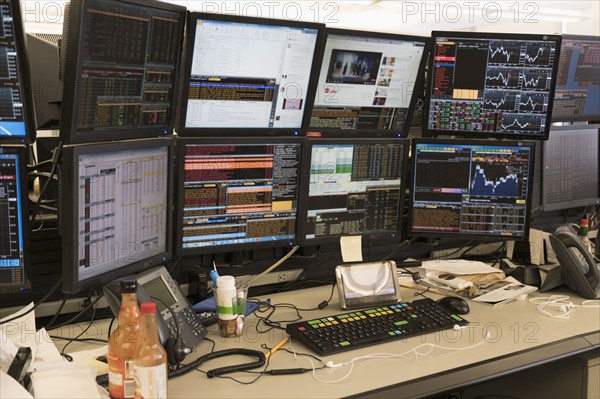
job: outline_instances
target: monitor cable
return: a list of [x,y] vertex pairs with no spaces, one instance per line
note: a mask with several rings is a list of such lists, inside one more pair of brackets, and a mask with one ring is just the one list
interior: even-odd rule
[[37,200],[34,204],[31,214],[30,218],[32,231],[36,231],[40,230],[43,226],[43,218],[40,225],[37,229],[32,229],[36,221],[36,217],[39,209],[42,204],[43,199],[44,195],[55,175],[60,161],[60,157],[62,148],[62,141],[60,141],[58,145],[55,149],[53,153],[51,170],[47,179],[44,185],[41,190]]
[[42,298],[30,309],[23,313],[21,313],[13,317],[6,320],[0,321],[0,325],[12,322],[32,312],[42,304],[49,299],[50,296],[55,293],[55,292],[62,284],[62,275],[57,282],[49,291],[46,295]]
[[247,286],[251,286],[253,282],[254,282],[263,276],[269,273],[278,267],[293,255],[300,247],[299,245],[296,245],[284,256],[279,260],[271,266],[261,273],[257,275],[248,281]]

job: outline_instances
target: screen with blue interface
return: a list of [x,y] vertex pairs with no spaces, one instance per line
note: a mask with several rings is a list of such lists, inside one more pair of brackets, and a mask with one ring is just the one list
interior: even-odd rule
[[177,210],[178,229],[177,251],[184,253],[210,253],[233,250],[249,250],[263,247],[288,246],[295,242],[300,173],[301,142],[297,140],[279,140],[262,139],[251,142],[240,139],[225,140],[211,139],[182,139],[179,151],[179,167],[182,172],[178,185],[179,195]]
[[441,235],[448,234],[481,237],[489,236],[522,239],[528,237],[531,190],[532,192],[534,143],[472,141],[468,140],[436,140],[418,139],[413,141],[413,180],[411,194],[412,198],[410,231],[415,235],[428,234]]
[[307,156],[310,174],[304,178],[301,202],[302,207],[300,229],[300,238],[307,244],[339,240],[341,236],[360,235],[368,240],[381,241],[386,240],[395,241],[401,239],[402,204],[407,166],[408,141],[399,139],[362,140],[358,139],[323,139],[309,141]]
[[558,71],[557,81],[552,118],[552,122],[579,121],[600,121],[600,36],[570,36],[563,36]]
[[26,208],[23,181],[22,173],[25,166],[22,162],[23,158],[16,152],[0,147],[0,227],[0,282],[0,291],[12,291],[24,289],[26,281],[25,273],[27,252],[25,247],[28,225],[25,212]]
[[28,136],[28,129],[33,130],[33,126],[29,126],[28,112],[33,112],[33,108],[27,109],[26,105],[31,104],[31,99],[26,98],[27,90],[26,83],[29,78],[25,65],[27,58],[25,54],[24,41],[21,24],[19,2],[11,0],[0,0],[0,141],[23,139]]
[[502,138],[526,137],[543,140],[548,136],[560,46],[560,36],[498,34],[451,32],[433,32],[434,43],[430,65],[430,77],[427,90],[428,94],[426,126],[428,135],[449,134]]

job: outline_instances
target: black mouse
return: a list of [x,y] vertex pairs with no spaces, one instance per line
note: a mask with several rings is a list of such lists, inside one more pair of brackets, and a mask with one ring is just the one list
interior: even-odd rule
[[467,302],[463,298],[450,296],[439,299],[438,303],[446,307],[457,314],[463,315],[469,313],[470,310]]

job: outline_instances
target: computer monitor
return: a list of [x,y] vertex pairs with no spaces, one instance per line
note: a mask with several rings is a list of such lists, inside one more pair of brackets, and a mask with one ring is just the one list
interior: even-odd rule
[[25,40],[20,9],[20,2],[16,0],[0,0],[0,143],[27,143],[35,140],[35,118],[30,85],[29,66],[25,44]]
[[308,129],[310,136],[329,136],[406,137],[417,97],[417,89],[422,83],[424,70],[430,47],[430,38],[404,35],[334,29],[328,28],[323,59],[317,84],[317,91]]
[[408,160],[409,139],[335,139],[310,139],[305,152],[304,162],[306,171],[301,189],[301,209],[299,219],[299,241],[304,245],[312,245],[329,242],[339,241],[342,236],[362,236],[362,240],[376,244],[395,243],[403,237],[402,230],[403,201]]
[[551,211],[591,205],[600,205],[599,166],[599,132],[597,128],[585,128],[575,129],[571,128],[567,130],[551,130],[549,138],[543,145],[543,154],[542,205],[544,211]]
[[427,83],[427,98],[425,102],[424,135],[458,135],[470,137],[515,138],[546,139],[550,127],[561,39],[559,35],[515,34],[468,32],[433,32],[433,47],[431,60],[429,64],[430,78]]
[[63,91],[63,85],[59,75],[60,61],[60,53],[59,44],[61,40],[61,35],[43,34],[33,34],[27,33],[26,37],[30,64],[31,81],[31,85],[33,89],[33,99],[35,106],[35,113],[38,130],[58,130],[60,126],[60,113]]
[[30,288],[27,275],[30,263],[29,238],[28,193],[26,182],[27,164],[27,147],[15,147],[1,146],[0,151],[0,218],[1,224],[0,235],[1,239],[0,252],[0,292],[23,291]]
[[273,247],[291,247],[295,243],[302,146],[302,139],[281,137],[268,138],[185,138],[178,140],[178,161],[179,179],[177,185],[178,196],[176,208],[176,252],[180,255],[241,251]]
[[184,63],[177,133],[182,136],[241,135],[298,135],[307,118],[307,105],[312,103],[314,96],[314,81],[324,25],[316,23],[200,13],[190,13],[187,24],[187,34],[184,50]]
[[498,141],[458,139],[426,139],[413,139],[412,150],[412,172],[410,218],[410,234],[416,236],[455,236],[463,238],[482,239],[486,238],[519,240],[528,238],[534,163],[535,142]]
[[600,36],[592,36],[563,35],[559,62],[558,66],[557,85],[554,100],[554,106],[552,114],[552,122],[589,121],[600,121]]
[[63,292],[68,293],[77,293],[90,288],[99,287],[115,279],[162,263],[170,258],[172,241],[173,151],[173,138],[168,138],[147,139],[62,147],[63,156],[60,179],[60,227],[63,243]]
[[66,47],[61,55],[64,71],[64,86],[61,110],[60,136],[64,143],[81,143],[172,135],[174,122],[182,39],[185,20],[185,7],[154,0],[72,0],[66,14],[63,29],[63,43]]

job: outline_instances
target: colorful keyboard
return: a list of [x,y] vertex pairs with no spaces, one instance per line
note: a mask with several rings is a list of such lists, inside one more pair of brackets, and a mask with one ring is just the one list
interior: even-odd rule
[[288,324],[285,331],[293,338],[301,342],[320,355],[325,355],[377,344],[445,329],[452,328],[456,325],[465,325],[469,322],[431,299],[423,299],[407,302],[363,310],[344,313],[312,320]]

